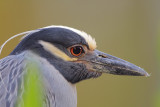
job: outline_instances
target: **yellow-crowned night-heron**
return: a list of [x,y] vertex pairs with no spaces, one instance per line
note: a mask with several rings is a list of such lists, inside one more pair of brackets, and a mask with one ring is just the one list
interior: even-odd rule
[[[121,59],[102,52],[96,50],[96,43],[94,39],[89,35],[84,32],[69,27],[61,26],[50,26],[48,27],[42,28],[35,30],[30,31],[26,33],[26,34],[18,45],[10,54],[10,55],[0,60],[0,107],[14,107],[17,101],[25,91],[24,86],[24,76],[27,71],[27,63],[35,62],[38,67],[39,73],[41,73],[41,77],[43,81],[43,90],[45,90],[43,94],[46,96],[42,101],[47,107],[77,107],[77,97],[76,88],[75,84],[81,81],[86,79],[99,77],[102,73],[106,73],[120,75],[146,76],[149,74],[139,67],[135,65]],[[21,90],[21,95],[19,95],[19,90]]]

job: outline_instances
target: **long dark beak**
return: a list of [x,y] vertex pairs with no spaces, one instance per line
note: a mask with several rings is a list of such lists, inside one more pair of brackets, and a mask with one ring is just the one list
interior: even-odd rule
[[97,50],[94,51],[89,53],[81,60],[86,60],[89,65],[90,70],[98,72],[113,74],[118,75],[124,75],[141,76],[146,76],[146,77],[150,75],[146,72],[146,71],[139,67],[133,64],[121,59],[110,55],[99,51]]

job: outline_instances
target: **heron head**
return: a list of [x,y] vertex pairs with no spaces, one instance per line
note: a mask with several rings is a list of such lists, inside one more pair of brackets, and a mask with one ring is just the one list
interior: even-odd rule
[[96,49],[96,43],[94,39],[89,35],[84,32],[69,27],[61,26],[51,26],[43,28],[42,28],[37,31],[33,33],[28,34],[21,42],[11,54],[17,54],[23,52],[21,51],[29,50],[46,59],[50,62],[50,64],[56,68],[68,81],[72,83],[76,83],[82,80],[86,79],[99,77],[102,73],[105,73],[119,75],[141,76],[149,76],[149,74],[141,68],[131,63],[121,59],[100,51]]

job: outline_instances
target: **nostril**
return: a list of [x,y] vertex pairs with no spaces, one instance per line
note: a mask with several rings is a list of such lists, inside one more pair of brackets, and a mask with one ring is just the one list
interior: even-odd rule
[[107,56],[105,55],[98,55],[98,56],[103,58],[107,58]]

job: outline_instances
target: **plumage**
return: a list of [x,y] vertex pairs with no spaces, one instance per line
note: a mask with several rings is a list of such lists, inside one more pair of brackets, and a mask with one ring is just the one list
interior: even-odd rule
[[20,99],[21,95],[19,95],[19,98],[18,97],[18,87],[20,90],[24,90],[23,87],[23,76],[24,74],[23,69],[25,68],[24,59],[24,54],[22,54],[15,56],[16,55],[12,55],[0,60],[0,73],[1,77],[0,86],[0,103],[1,107],[14,107],[14,103],[15,104],[17,99],[19,99]]
[[[69,27],[61,26],[50,26],[46,27],[22,33],[22,34],[26,34],[22,39],[15,49],[10,53],[10,55],[0,60],[0,107],[22,107],[22,105],[25,105],[24,97],[27,93],[27,87],[29,87],[29,78],[25,75],[31,74],[35,72],[30,66],[30,65],[35,67],[40,75],[35,77],[40,87],[40,93],[42,96],[41,100],[43,107],[77,107],[77,100],[76,83],[80,82],[80,81],[101,76],[102,73],[107,73],[119,75],[147,76],[149,76],[149,74],[139,67],[135,66],[135,65],[121,59],[102,52],[96,50],[96,43],[94,39],[88,34],[78,30]],[[1,50],[8,41],[12,39],[12,37],[3,44]],[[19,36],[19,34],[15,36],[13,37]]]
[[[35,55],[34,53],[30,52],[25,52],[18,55],[12,55],[3,59],[0,60],[0,67],[1,71],[0,72],[2,77],[0,83],[0,103],[1,107],[14,107],[17,102],[23,99],[22,97],[25,92],[24,85],[24,76],[25,76],[27,72],[26,72],[28,68],[27,67],[27,62],[31,63],[35,63],[37,64],[40,71],[38,72],[43,74],[43,78],[40,79],[44,81],[45,81],[44,87],[45,93],[43,93],[46,99],[43,101],[44,105],[48,105],[45,107],[75,107],[77,104],[77,96],[76,89],[75,85],[70,83],[61,75],[57,69],[53,66],[45,59]],[[19,94],[18,90],[22,90],[20,92]],[[67,94],[66,92],[67,90]]]

